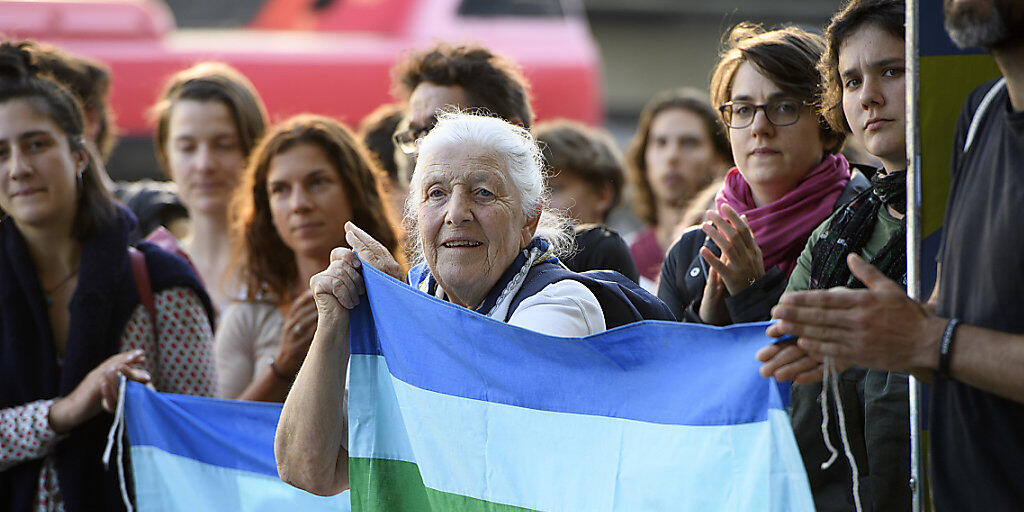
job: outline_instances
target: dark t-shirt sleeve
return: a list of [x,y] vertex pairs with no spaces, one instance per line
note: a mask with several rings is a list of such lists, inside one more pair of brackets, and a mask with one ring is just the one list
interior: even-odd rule
[[188,213],[180,199],[173,183],[148,180],[115,183],[114,195],[133,212],[138,222],[137,231],[133,235],[140,239],[144,238],[157,228],[162,226],[167,227],[176,220],[187,217]]
[[[974,115],[984,97],[994,84],[996,80],[992,80],[978,87],[965,101],[957,119],[955,132],[952,143],[953,145],[950,160],[949,177],[950,175],[949,192],[946,203],[947,207],[944,216],[943,226],[949,226],[949,210],[948,205],[953,203],[954,195],[957,189],[956,184],[960,177],[960,172],[964,147],[968,130]],[[941,236],[936,258],[936,262],[941,262],[945,248],[947,236]]]
[[786,288],[787,276],[779,267],[773,266],[749,286],[736,294],[725,299],[725,303],[733,323],[743,323],[769,320],[771,316],[771,310],[778,302]]
[[683,299],[683,293],[679,290],[676,276],[677,268],[675,261],[678,256],[675,253],[679,243],[677,243],[672,248],[666,258],[662,267],[658,286],[657,295],[669,308],[677,319],[683,319],[683,310],[687,306],[681,302]]

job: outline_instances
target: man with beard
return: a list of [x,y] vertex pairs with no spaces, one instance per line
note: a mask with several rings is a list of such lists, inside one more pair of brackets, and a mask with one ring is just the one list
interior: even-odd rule
[[960,47],[980,46],[992,55],[1004,77],[982,85],[968,97],[958,121],[952,165],[952,184],[945,221],[936,291],[928,306],[911,301],[899,286],[854,254],[846,260],[853,274],[868,286],[866,290],[835,289],[795,293],[785,296],[772,314],[780,321],[767,330],[772,337],[790,334],[799,337],[797,347],[768,347],[757,354],[763,362],[762,374],[804,383],[821,378],[822,358],[832,358],[841,366],[848,364],[887,370],[908,370],[933,383],[931,418],[931,464],[932,490],[936,510],[1016,510],[1024,506],[1024,488],[1016,479],[1024,470],[1024,316],[1020,294],[1024,286],[1024,245],[1017,210],[1024,199],[1024,0],[945,0],[946,30]]

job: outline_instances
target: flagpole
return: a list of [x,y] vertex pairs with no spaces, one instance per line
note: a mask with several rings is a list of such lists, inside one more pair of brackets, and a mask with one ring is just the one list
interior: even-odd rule
[[[919,0],[906,0],[906,39],[905,43],[906,63],[906,148],[908,157],[906,227],[907,275],[907,293],[912,299],[920,301],[921,237],[921,159],[919,113]],[[920,383],[912,374],[909,378],[909,407],[911,472],[909,482],[912,494],[912,511],[923,512],[925,503],[923,497],[923,479],[920,431]]]

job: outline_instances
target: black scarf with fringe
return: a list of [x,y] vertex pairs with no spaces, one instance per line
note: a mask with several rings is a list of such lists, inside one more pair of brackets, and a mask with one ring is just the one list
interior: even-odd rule
[[[906,208],[906,170],[884,174],[877,172],[870,179],[872,186],[859,194],[830,219],[828,226],[812,249],[812,265],[808,289],[826,289],[838,286],[853,288],[863,288],[864,284],[850,274],[846,259],[849,254],[861,252],[871,236],[882,208],[887,206],[902,214]],[[899,228],[889,239],[880,251],[869,262],[891,279],[906,287],[906,262],[905,219]]]

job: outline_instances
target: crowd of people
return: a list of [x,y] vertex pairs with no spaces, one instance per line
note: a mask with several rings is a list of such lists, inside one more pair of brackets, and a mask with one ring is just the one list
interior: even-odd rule
[[[935,291],[923,305],[907,297],[906,200],[905,9],[903,0],[849,0],[820,32],[741,23],[730,30],[707,90],[680,89],[661,92],[641,111],[635,135],[624,155],[605,131],[563,119],[535,124],[528,83],[514,62],[477,44],[440,43],[404,54],[392,71],[394,103],[380,106],[354,130],[336,120],[308,113],[272,124],[256,89],[243,74],[222,63],[203,62],[172,75],[153,108],[155,152],[168,181],[115,183],[103,166],[115,142],[107,98],[111,77],[102,64],[32,40],[0,42],[0,508],[7,510],[121,510],[117,478],[100,463],[121,377],[151,385],[158,391],[284,403],[274,447],[281,479],[316,494],[332,495],[348,487],[346,384],[349,313],[364,292],[361,266],[370,265],[415,289],[499,321],[552,336],[583,337],[645,318],[719,326],[774,319],[766,334],[793,338],[758,351],[762,376],[792,382],[790,414],[817,510],[910,510],[909,374],[931,383],[929,474],[936,510],[1003,510],[1024,507],[1024,492],[1012,482],[1024,450],[1024,377],[1024,315],[1017,314],[1017,285],[1024,277],[1024,239],[1013,236],[1013,206],[1024,198],[1024,103],[1024,5],[1018,0],[944,1],[946,28],[955,44],[988,50],[1004,77],[981,85],[964,104],[953,143],[952,180]],[[625,202],[646,225],[639,233],[618,233],[606,225],[611,211]],[[852,140],[875,159],[870,163],[848,161],[843,147]]]

